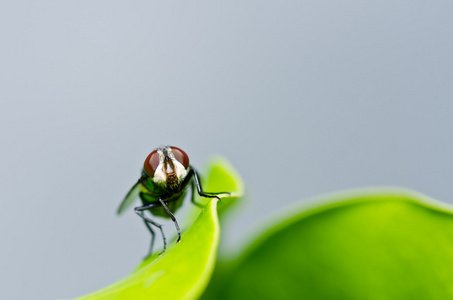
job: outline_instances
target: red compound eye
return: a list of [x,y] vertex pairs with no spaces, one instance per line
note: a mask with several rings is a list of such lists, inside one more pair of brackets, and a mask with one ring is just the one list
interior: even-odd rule
[[153,177],[157,167],[158,167],[159,163],[159,156],[156,150],[155,150],[151,152],[145,160],[144,164],[144,168],[146,172],[149,176]]
[[179,148],[172,146],[170,146],[171,149],[176,160],[179,162],[187,169],[189,165],[189,158],[187,154],[182,150]]

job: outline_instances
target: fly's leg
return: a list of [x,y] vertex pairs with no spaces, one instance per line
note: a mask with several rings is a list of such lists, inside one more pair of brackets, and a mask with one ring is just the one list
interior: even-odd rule
[[[136,214],[140,216],[147,224],[148,229],[150,229],[150,224],[151,224],[159,228],[163,239],[163,250],[158,254],[161,255],[166,249],[166,239],[165,235],[163,231],[162,225],[155,222],[151,219],[148,217],[144,215],[144,211],[149,209],[160,205],[161,204],[156,205],[155,203],[138,207],[135,208],[135,210]],[[152,244],[154,241],[154,232],[151,230],[153,236],[152,239]],[[150,251],[149,255],[153,254]]]
[[203,197],[210,198],[217,198],[219,202],[220,201],[220,197],[218,197],[218,195],[225,194],[231,195],[231,193],[229,192],[225,192],[211,193],[203,192],[200,180],[197,172],[193,169],[190,170],[194,173],[193,174],[194,178],[198,194]]
[[178,238],[176,244],[177,242],[178,244],[181,239],[181,234],[179,226],[177,221],[175,217],[171,211],[168,208],[164,201],[160,198],[159,197],[159,201],[163,207],[169,215],[171,219],[175,225],[178,234]]
[[155,238],[155,233],[153,229],[151,227],[145,219],[144,222],[145,225],[148,229],[151,235],[151,241],[149,250],[148,255],[149,257],[152,253],[153,248],[154,244]]
[[192,203],[200,208],[205,208],[203,207],[205,206],[200,203],[195,201],[195,192],[196,190],[195,183],[192,179],[191,184],[191,192],[192,190],[191,201]]

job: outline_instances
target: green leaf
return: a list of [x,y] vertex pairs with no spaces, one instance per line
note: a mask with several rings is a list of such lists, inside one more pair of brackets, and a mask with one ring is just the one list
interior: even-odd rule
[[[145,260],[131,275],[111,286],[89,295],[78,299],[80,300],[99,300],[132,299],[136,300],[145,299],[197,299],[207,285],[213,270],[219,241],[220,230],[217,213],[217,198],[209,201],[194,222],[183,235],[179,243],[172,246],[160,256],[155,254]],[[211,161],[206,182],[208,186],[227,191],[241,192],[242,183],[238,175],[226,160],[219,158]],[[222,198],[222,202],[229,201],[230,197]]]
[[262,234],[238,259],[220,265],[203,299],[361,299],[453,299],[453,210],[451,206],[430,199],[418,193],[401,189],[368,189],[330,195],[315,200],[329,203],[311,209],[291,208],[292,213]]

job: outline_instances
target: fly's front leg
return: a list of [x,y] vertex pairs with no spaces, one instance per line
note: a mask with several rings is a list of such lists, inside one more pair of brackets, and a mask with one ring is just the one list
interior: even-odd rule
[[220,202],[220,197],[218,197],[218,195],[225,194],[231,195],[231,193],[229,192],[225,192],[211,193],[203,192],[200,180],[197,172],[193,169],[190,170],[194,173],[193,174],[194,178],[197,189],[198,194],[203,197],[210,198],[217,198]]
[[175,217],[171,211],[168,208],[164,201],[160,198],[159,197],[159,201],[169,215],[172,221],[174,222],[178,235],[177,244],[181,239],[181,235],[179,226],[177,221]]
[[[145,222],[152,235],[151,247],[152,247],[154,242],[154,232],[149,225],[151,224],[159,228],[160,231],[163,239],[163,250],[158,254],[161,255],[166,249],[166,239],[165,235],[163,231],[162,225],[157,223],[148,217],[144,215],[144,211],[157,206],[160,206],[160,204],[154,203],[152,204],[146,205],[138,207],[135,207],[135,211],[137,215],[141,217]],[[151,248],[149,254],[150,256],[152,253],[152,248]]]
[[195,185],[195,181],[192,180],[191,183],[191,190],[192,194],[191,197],[191,201],[192,203],[200,208],[205,208],[203,207],[205,206],[200,203],[195,201],[195,193],[196,189]]

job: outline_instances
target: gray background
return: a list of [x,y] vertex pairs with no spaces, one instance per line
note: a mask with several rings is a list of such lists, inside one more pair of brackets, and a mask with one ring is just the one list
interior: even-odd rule
[[239,249],[265,219],[290,204],[323,193],[363,186],[394,185],[412,188],[444,201],[452,202],[451,176],[453,172],[452,110],[453,88],[453,6],[451,1],[381,1],[180,1],[11,1],[0,4],[0,136],[1,232],[0,265],[1,299],[53,299],[79,296],[107,285],[128,274],[146,253],[149,237],[142,223],[131,211],[122,218],[115,217],[115,210],[124,195],[138,177],[143,160],[152,149],[161,144],[174,144],[186,150],[193,164],[200,168],[211,154],[222,154],[234,164],[245,179],[250,197],[230,218],[224,231],[227,248]]

